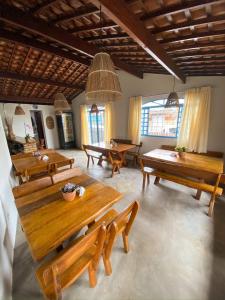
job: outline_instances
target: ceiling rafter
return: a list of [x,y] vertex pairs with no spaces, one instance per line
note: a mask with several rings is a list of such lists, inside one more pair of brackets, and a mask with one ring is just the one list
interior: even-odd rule
[[83,8],[81,9],[76,10],[76,11],[66,15],[60,15],[55,19],[51,21],[49,22],[53,24],[57,24],[65,21],[76,20],[74,19],[85,17],[95,13],[99,13],[99,10],[94,7],[88,7],[84,9]]
[[[98,48],[79,38],[69,33],[65,30],[55,26],[50,25],[46,22],[40,19],[33,18],[33,17],[26,13],[21,12],[19,9],[10,7],[10,6],[4,4],[0,6],[0,19],[8,23],[13,25],[24,29],[41,36],[49,40],[51,40],[69,48],[75,50],[92,58],[95,54],[99,52]],[[143,73],[133,67],[128,65],[121,61],[116,57],[111,56],[114,63],[117,67],[126,71],[131,74],[140,78],[143,78]]]
[[223,2],[223,0],[191,0],[189,1],[187,3],[187,1],[167,6],[164,7],[148,13],[141,17],[141,20],[146,21],[147,21],[150,19],[158,17],[169,16],[169,15],[181,12],[187,9],[190,9],[204,7],[207,5],[210,5],[216,3]]
[[216,36],[225,35],[225,29],[221,30],[219,30],[204,32],[193,34],[188,35],[179,37],[165,39],[161,41],[159,42],[163,44],[168,44],[176,42],[189,40],[194,39],[206,37]]
[[44,78],[39,78],[29,75],[18,74],[10,72],[0,72],[0,78],[5,78],[15,80],[19,80],[29,82],[45,84],[50,85],[67,88],[76,89],[81,89],[84,87],[77,84],[70,84],[63,82],[53,80]]
[[217,16],[210,16],[203,18],[202,18],[195,20],[191,20],[183,22],[181,22],[177,24],[173,24],[160,28],[156,28],[151,31],[154,34],[158,34],[164,32],[172,31],[177,30],[189,28],[189,27],[199,25],[205,25],[211,23],[215,23],[223,21],[225,22],[225,15],[219,15]]
[[28,11],[33,14],[35,13],[39,13],[44,9],[45,9],[49,6],[53,4],[59,0],[46,0],[42,1],[41,3],[39,3]]
[[140,46],[150,55],[156,60],[168,71],[173,75],[185,82],[185,77],[180,69],[176,65],[169,56],[163,48],[156,40],[154,36],[146,29],[144,23],[139,20],[133,13],[128,6],[124,0],[117,0],[116,4],[109,0],[92,0],[90,1],[98,7],[100,2],[102,9],[105,14],[117,24]]
[[70,33],[80,33],[88,31],[97,30],[103,29],[112,28],[118,27],[118,25],[113,22],[109,21],[110,22],[105,22],[102,24],[97,23],[99,24],[84,25],[79,27],[78,27],[66,30]]
[[49,105],[53,105],[53,101],[52,99],[40,98],[33,97],[33,98],[26,97],[13,95],[1,95],[0,93],[0,102],[3,103],[14,103],[31,104],[36,104]]

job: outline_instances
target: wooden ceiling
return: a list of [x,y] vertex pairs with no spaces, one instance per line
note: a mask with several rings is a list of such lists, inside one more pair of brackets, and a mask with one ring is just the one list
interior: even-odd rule
[[[0,0],[0,102],[11,102],[53,104],[54,93],[61,92],[70,100],[84,90],[90,63],[93,56],[101,49],[110,53],[116,67],[141,78],[143,73],[172,74],[183,81],[188,76],[225,76],[225,0],[97,0]],[[102,25],[100,22],[99,3],[101,3],[102,13]]]

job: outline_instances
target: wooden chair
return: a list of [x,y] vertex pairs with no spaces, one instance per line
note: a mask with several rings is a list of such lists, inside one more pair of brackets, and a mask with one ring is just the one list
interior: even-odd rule
[[82,171],[78,168],[73,168],[71,169],[65,170],[61,172],[54,174],[51,176],[52,180],[52,183],[55,184],[62,181],[72,178],[76,176],[78,176],[82,175]]
[[103,223],[106,225],[107,230],[106,239],[103,251],[103,260],[105,268],[106,275],[110,275],[112,273],[112,269],[110,259],[114,243],[118,235],[122,233],[125,254],[129,252],[128,234],[129,235],[132,225],[137,214],[139,207],[139,203],[135,200],[132,204],[127,207],[124,211],[120,213],[113,209],[108,212],[95,223],[90,227],[86,233],[87,234]]
[[52,181],[50,176],[47,176],[30,182],[25,183],[19,186],[14,187],[13,190],[12,189],[15,198],[21,197],[23,196],[37,191],[48,187],[52,185]]
[[153,170],[153,169],[148,166],[148,160],[143,158],[140,158],[139,161],[143,177],[142,188],[143,191],[145,189],[146,179],[147,179],[149,185],[150,181],[150,176]]
[[100,258],[103,248],[105,239],[106,231],[105,226],[100,226],[86,236],[82,237],[77,240],[72,242],[70,246],[65,249],[52,259],[39,267],[36,272],[36,276],[44,295],[47,299],[54,300],[62,299],[62,291],[76,281],[85,270],[88,269],[90,287],[95,287],[97,282],[96,275],[98,268]]
[[19,153],[16,154],[12,155],[11,154],[11,159],[14,160],[20,159],[23,158],[32,157],[33,156],[33,152],[25,153],[21,153],[23,152]]
[[45,175],[50,175],[53,168],[54,168],[54,164],[45,164],[47,165],[33,167],[29,169],[26,169],[23,175],[25,178],[26,182],[32,181],[37,179],[40,178],[47,176]]
[[133,157],[133,164],[135,167],[138,163],[138,161],[140,154],[141,147],[143,146],[143,142],[140,142],[140,144],[136,145],[135,144],[135,148],[131,150],[126,152],[126,155]]
[[108,154],[108,159],[109,161],[112,166],[112,173],[111,177],[115,176],[114,175],[114,171],[115,173],[117,170],[120,175],[120,169],[122,165],[123,162],[122,161],[120,157],[118,157],[117,153],[112,151],[111,150]]
[[83,150],[84,150],[86,154],[88,159],[87,164],[87,168],[89,168],[90,159],[91,159],[93,164],[94,164],[94,158],[98,159],[98,164],[101,165],[103,160],[107,160],[106,158],[106,154],[104,152],[96,151],[96,148],[91,146],[92,145],[83,145]]
[[124,139],[114,138],[112,140],[117,143],[120,144],[132,144],[132,140],[128,139]]
[[[69,160],[65,160],[57,163],[55,163],[54,162],[53,171],[57,173],[58,172],[63,171],[67,169],[72,169],[74,163],[74,159],[67,159]],[[65,168],[66,167],[68,168]]]

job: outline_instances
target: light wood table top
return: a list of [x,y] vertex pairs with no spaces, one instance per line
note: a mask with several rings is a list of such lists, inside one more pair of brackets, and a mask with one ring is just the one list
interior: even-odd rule
[[24,171],[33,167],[46,166],[46,164],[57,163],[65,161],[69,159],[63,155],[55,151],[50,152],[45,154],[50,158],[47,161],[39,160],[35,157],[31,156],[31,157],[18,158],[14,160],[12,157],[12,162],[16,171],[17,174],[23,174]]
[[112,151],[117,152],[119,153],[128,151],[136,147],[135,145],[127,144],[118,144],[115,146],[113,146],[109,143],[102,142],[100,143],[89,144],[93,147],[94,147],[99,150]]
[[181,158],[177,156],[177,152],[173,151],[166,150],[160,149],[156,149],[147,153],[143,154],[143,157],[147,158],[151,160],[162,162],[169,163],[192,169],[200,170],[212,173],[217,174],[223,173],[223,166],[224,164],[223,159],[219,158],[210,157],[208,156],[189,153],[185,153],[185,158]]
[[[57,248],[61,243],[70,237],[76,232],[93,221],[102,213],[108,209],[114,204],[121,199],[122,194],[116,190],[92,178],[85,174],[83,174],[44,189],[16,199],[15,202],[20,217],[20,221],[27,239],[32,255],[35,260],[40,260],[53,250]],[[68,181],[79,185],[85,187],[86,191],[82,197],[77,197],[74,201],[70,202],[63,200],[60,190],[64,185]]]

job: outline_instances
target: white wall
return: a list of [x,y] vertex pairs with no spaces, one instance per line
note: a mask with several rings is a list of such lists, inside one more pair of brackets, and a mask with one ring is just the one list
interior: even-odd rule
[[[47,147],[56,149],[59,148],[58,134],[56,121],[54,107],[49,105],[38,105],[38,110],[42,111],[43,121]],[[25,125],[23,124],[29,124],[26,128],[26,132],[33,136],[33,132],[30,113],[30,110],[36,110],[29,104],[22,104],[22,107],[25,112],[25,115],[18,116],[14,115],[15,108],[17,104],[5,104],[4,106],[4,110],[7,116],[8,115],[13,116],[13,129],[14,133],[16,136],[25,137],[26,133],[25,132]],[[48,129],[46,125],[46,117],[49,116],[53,117],[55,125],[54,129]],[[3,104],[0,104],[0,114],[2,117],[4,123],[4,121]]]
[[11,299],[12,281],[12,275],[13,255],[15,242],[17,222],[17,211],[14,202],[14,198],[11,189],[15,184],[13,177],[11,174],[12,170],[12,165],[5,136],[5,135],[1,118],[0,119],[0,170],[1,174],[0,183],[0,299],[6,300]]
[[[143,79],[139,79],[125,72],[121,71],[120,70],[119,75],[123,95],[123,99],[115,103],[116,133],[116,138],[127,138],[128,122],[129,97],[138,95],[147,96],[151,96],[169,93],[173,86],[173,77],[169,75],[145,74]],[[209,134],[208,149],[213,150],[221,151],[225,152],[225,140],[224,136],[225,130],[225,77],[213,76],[209,77],[188,77],[185,85],[177,79],[175,87],[176,91],[182,92],[189,88],[194,87],[206,86],[210,85],[213,89]],[[143,151],[147,151],[158,147],[162,144],[167,144],[176,145],[176,139],[164,138],[142,137],[143,144]],[[74,99],[72,105],[75,118],[75,125],[77,144],[80,145],[80,115],[79,108],[80,104],[85,102],[84,92]]]

